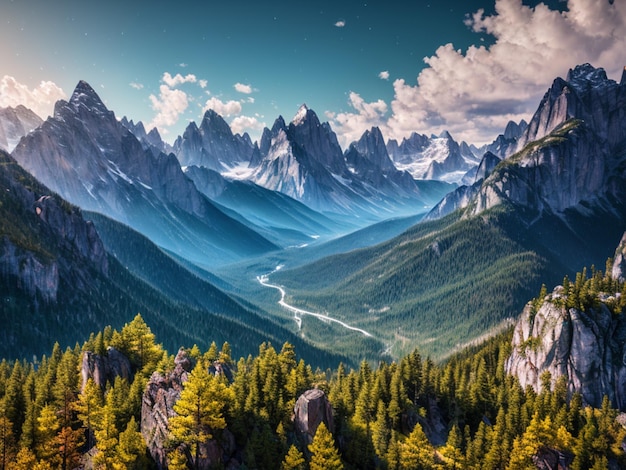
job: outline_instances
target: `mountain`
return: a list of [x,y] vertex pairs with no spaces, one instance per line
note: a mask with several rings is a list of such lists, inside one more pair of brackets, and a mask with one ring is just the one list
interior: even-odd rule
[[43,122],[41,118],[32,111],[21,104],[14,108],[12,107],[0,108],[0,150],[11,152],[15,147],[21,138],[37,127]]
[[572,208],[584,213],[595,207],[610,210],[622,207],[626,189],[626,79],[620,84],[608,79],[603,69],[596,69],[587,63],[569,71],[567,79],[557,78],[545,95],[518,144],[518,151],[504,160],[484,182],[479,191],[472,212],[478,213],[505,200],[541,211],[562,213]]
[[488,151],[502,159],[515,152],[519,140],[528,126],[528,124],[524,119],[519,122],[509,121],[503,133],[499,135],[492,143],[473,150],[476,155],[483,155]]
[[404,138],[400,144],[395,140],[390,140],[387,144],[387,150],[397,168],[408,172],[416,179],[431,179],[455,183],[460,183],[466,173],[477,165],[479,160],[468,145],[464,142],[458,144],[446,130],[438,136],[428,136],[414,133],[408,138]]
[[13,152],[14,158],[32,174],[66,199],[86,210],[99,212],[127,224],[151,238],[155,243],[192,261],[209,266],[273,250],[276,246],[249,228],[225,214],[207,199],[184,174],[175,155],[161,153],[155,156],[151,149],[145,150],[135,136],[115,118],[88,84],[80,81],[68,102],[56,102],[54,115],[23,139]]
[[451,188],[447,185],[436,182],[414,182],[409,175],[396,171],[386,155],[372,153],[371,149],[377,150],[381,147],[373,141],[371,148],[366,141],[380,139],[378,129],[370,131],[344,155],[334,133],[328,123],[321,123],[315,113],[303,105],[288,126],[280,116],[270,130],[264,130],[259,148],[262,158],[250,179],[259,185],[286,194],[320,212],[347,214],[369,220],[378,220],[403,213],[416,213],[433,204]]
[[258,152],[258,148],[252,143],[248,134],[241,135],[232,133],[231,128],[222,117],[213,110],[206,110],[199,128],[194,122],[189,124],[182,136],[178,137],[172,149],[183,166],[192,166],[205,167],[220,172],[226,171],[238,166],[248,166]]
[[55,341],[64,346],[72,346],[91,332],[101,330],[108,325],[119,328],[132,319],[139,311],[164,344],[176,348],[183,342],[208,345],[207,341],[229,342],[233,348],[244,355],[255,352],[259,343],[267,340],[279,345],[286,341],[298,346],[304,356],[320,359],[322,367],[349,359],[319,350],[292,333],[280,323],[268,320],[266,313],[249,309],[204,280],[192,274],[140,234],[121,224],[98,214],[87,215],[96,222],[86,221],[81,210],[60,198],[26,172],[7,154],[0,151],[0,297],[0,320],[5,327],[0,330],[0,358],[27,357],[49,353]]
[[612,253],[626,227],[626,86],[607,79],[603,70],[583,65],[570,71],[567,80],[557,79],[544,98],[520,140],[521,149],[503,160],[492,154],[486,154],[478,180],[471,186],[461,186],[442,201],[425,220],[398,237],[380,245],[324,259],[292,270],[284,269],[272,276],[272,282],[282,284],[298,305],[319,311],[327,311],[377,335],[394,347],[415,346],[439,354],[488,331],[507,319],[518,315],[532,292],[542,282],[556,284],[564,274],[573,275],[584,266],[601,266]]
[[140,141],[144,149],[151,149],[153,154],[157,156],[161,153],[172,153],[172,146],[163,141],[156,127],[152,128],[150,132],[146,132],[144,124],[140,121],[135,124],[131,118],[130,122],[125,115],[119,122],[132,133],[134,134],[136,138]]
[[345,221],[334,219],[318,212],[282,193],[264,188],[250,181],[244,180],[230,180],[223,177],[217,172],[204,167],[190,166],[184,168],[185,173],[194,183],[199,190],[234,217],[243,217],[247,224],[253,224],[257,231],[281,246],[299,245],[313,242],[321,237],[325,238],[340,232],[345,232],[354,227]]

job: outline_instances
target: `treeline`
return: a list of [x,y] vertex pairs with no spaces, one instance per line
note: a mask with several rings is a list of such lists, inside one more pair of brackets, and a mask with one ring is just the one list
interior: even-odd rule
[[[243,467],[250,469],[456,469],[535,469],[539,462],[558,462],[572,469],[624,468],[626,431],[622,418],[606,397],[599,410],[585,405],[580,394],[569,395],[565,378],[554,379],[544,372],[541,391],[521,387],[517,379],[504,373],[504,363],[511,353],[511,329],[440,364],[416,350],[396,362],[362,363],[352,370],[339,363],[336,369],[316,370],[297,357],[295,348],[287,342],[278,350],[264,342],[256,354],[234,361],[228,342],[219,349],[214,343],[204,352],[194,345],[186,353],[195,365],[174,408],[178,416],[170,420],[166,446],[171,468],[198,468],[199,446],[226,428],[233,434]],[[161,347],[142,318],[138,316],[118,332],[110,327],[91,337],[83,346],[61,351],[58,347],[36,364],[24,361],[0,362],[0,469],[69,469],[91,464],[94,468],[136,469],[152,467],[139,427],[141,399],[150,375],[174,369],[174,358]],[[291,416],[298,397],[310,387],[322,389],[333,407],[334,427],[320,426],[310,446],[298,441]],[[611,307],[615,315],[623,315],[625,285],[593,269],[589,279],[585,271],[564,286],[563,301],[588,307],[599,301],[601,293],[622,293]],[[83,384],[79,371],[84,350],[105,355],[112,346],[130,359],[135,374],[128,380],[119,377],[101,388],[90,379]],[[232,379],[207,373],[216,360],[234,373]],[[544,288],[533,302],[538,305],[546,294]]]

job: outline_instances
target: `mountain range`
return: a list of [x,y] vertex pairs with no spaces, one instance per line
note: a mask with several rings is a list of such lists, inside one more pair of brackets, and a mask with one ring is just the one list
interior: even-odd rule
[[[436,136],[415,133],[400,142],[386,141],[379,128],[371,128],[343,151],[329,123],[322,123],[314,111],[303,105],[289,123],[279,116],[256,143],[247,135],[234,134],[222,116],[208,110],[199,125],[193,123],[169,146],[157,132],[125,117],[119,120],[87,83],[80,81],[69,100],[57,102],[53,116],[39,122],[23,107],[4,109],[0,121],[11,156],[3,154],[7,193],[23,195],[3,203],[4,256],[0,257],[7,298],[15,299],[20,308],[2,304],[5,317],[26,308],[34,316],[35,336],[42,340],[47,320],[60,332],[65,318],[92,332],[107,322],[118,322],[130,310],[145,310],[160,334],[172,326],[175,337],[199,338],[193,323],[218,322],[226,339],[245,323],[245,338],[292,338],[308,353],[327,351],[320,358],[341,357],[356,363],[361,357],[399,356],[417,346],[439,357],[511,322],[542,283],[551,284],[587,265],[603,265],[626,229],[626,81],[609,80],[603,70],[584,63],[553,82],[529,122],[512,123],[490,144],[480,148],[454,140],[447,131]],[[307,312],[326,315],[370,334],[358,336],[336,322],[325,324],[308,315],[299,318],[277,304],[276,292],[256,281],[271,272],[268,282],[284,288],[286,303]],[[6,332],[12,350],[34,354],[20,339],[26,332]],[[48,213],[57,214],[54,235],[40,226]],[[82,233],[81,247],[60,252],[52,247],[74,243]],[[28,214],[26,227],[17,222],[16,214]],[[61,214],[74,214],[70,225]],[[79,320],[78,311],[92,312]]]

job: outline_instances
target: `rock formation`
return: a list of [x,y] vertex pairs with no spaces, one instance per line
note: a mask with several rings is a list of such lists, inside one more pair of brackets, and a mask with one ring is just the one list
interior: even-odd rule
[[90,351],[85,351],[82,356],[81,369],[81,376],[82,382],[81,389],[84,389],[89,378],[93,379],[94,383],[103,389],[105,388],[107,382],[113,383],[118,376],[124,379],[131,383],[133,375],[133,369],[129,359],[123,353],[112,347],[108,347],[106,355],[97,354]]
[[[175,359],[175,368],[171,371],[164,374],[154,372],[147,385],[142,400],[141,423],[141,431],[150,454],[156,463],[158,470],[168,469],[168,459],[167,455],[169,431],[168,423],[170,418],[176,414],[173,408],[194,365],[191,359],[182,347],[178,352]],[[203,457],[197,464],[197,469],[208,470],[222,464],[230,464],[236,468],[237,461],[234,457],[236,450],[234,435],[227,429],[221,431],[219,440],[212,439],[202,444],[200,453]]]
[[298,399],[294,407],[294,413],[292,417],[297,436],[307,445],[311,443],[320,423],[323,421],[332,434],[334,430],[332,407],[323,391],[319,389],[311,389],[304,392]]
[[516,376],[523,388],[530,385],[539,393],[541,386],[541,376],[546,370],[550,373],[553,386],[559,377],[566,376],[569,394],[580,392],[585,403],[600,408],[604,394],[608,396],[614,405],[622,410],[626,410],[626,324],[621,315],[613,315],[608,306],[617,295],[600,294],[598,305],[585,311],[565,307],[565,294],[562,286],[558,286],[543,301],[538,308],[531,302],[525,308],[515,327],[512,346],[513,350],[505,365],[506,372]]
[[615,253],[613,260],[612,277],[622,282],[626,281],[626,232],[625,232]]
[[0,149],[10,152],[13,150],[21,138],[37,127],[44,121],[32,111],[20,104],[16,107],[0,108]]

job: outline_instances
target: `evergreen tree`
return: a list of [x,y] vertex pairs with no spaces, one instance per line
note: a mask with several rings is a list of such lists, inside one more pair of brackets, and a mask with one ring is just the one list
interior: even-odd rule
[[302,453],[298,449],[295,445],[291,445],[281,465],[281,470],[306,470],[306,461]]
[[98,422],[99,413],[103,405],[102,391],[90,377],[86,383],[83,391],[79,394],[77,402],[74,405],[79,420],[81,420],[86,431],[87,437],[87,449],[91,449],[95,443],[93,433],[97,426]]
[[[37,458],[52,462],[53,457],[57,457],[58,451],[58,447],[56,439],[57,433],[60,427],[59,421],[57,417],[55,408],[51,405],[47,405],[42,410],[39,417],[37,419],[38,423],[36,435],[37,437],[37,450],[36,448]],[[54,465],[58,464],[55,459]]]
[[344,468],[338,451],[335,445],[333,437],[323,421],[318,427],[312,442],[307,448],[311,453],[311,459],[309,464],[310,470],[341,470]]
[[119,445],[118,452],[122,462],[123,462],[128,470],[140,470],[148,467],[148,461],[146,457],[146,444],[141,434],[138,430],[138,426],[134,417],[131,417],[124,431],[119,434]]
[[400,458],[400,468],[403,470],[424,470],[434,468],[434,451],[422,428],[418,423],[405,441],[401,445]]
[[190,374],[188,380],[184,383],[180,398],[173,407],[177,415],[169,420],[171,442],[175,444],[185,444],[190,448],[193,461],[191,465],[196,469],[198,464],[200,455],[200,445],[212,438],[212,431],[222,429],[227,425],[223,413],[228,402],[232,401],[231,392],[224,383],[214,376],[208,374],[207,368],[199,361]]

